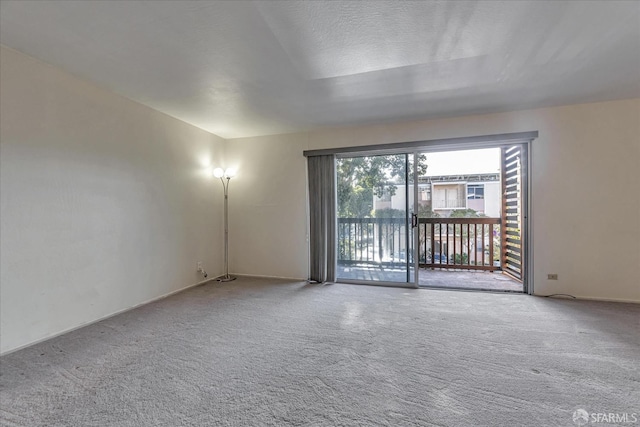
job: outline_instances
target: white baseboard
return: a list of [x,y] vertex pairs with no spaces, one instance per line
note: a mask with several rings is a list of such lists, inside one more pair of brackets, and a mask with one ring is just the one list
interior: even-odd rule
[[54,333],[48,335],[44,337],[10,350],[0,353],[0,357],[20,350],[60,336],[65,334],[102,321],[153,302],[163,299],[186,290],[203,284],[208,282],[215,281],[215,276],[199,282],[187,286],[137,304],[133,306],[126,308],[90,321],[84,322],[76,326]]
[[[608,302],[625,303],[640,304],[640,300],[625,299],[617,298],[606,298],[596,297],[582,296],[574,295],[575,299],[578,300],[593,301]],[[556,298],[551,295],[533,294],[533,296],[540,297],[547,297]],[[564,294],[559,293],[557,299],[573,299],[573,298],[562,296]]]
[[307,279],[305,278],[300,278],[290,277],[280,276],[258,275],[251,274],[237,273],[231,273],[229,274],[233,276],[244,277],[257,278],[278,279],[286,280],[299,281],[307,281]]

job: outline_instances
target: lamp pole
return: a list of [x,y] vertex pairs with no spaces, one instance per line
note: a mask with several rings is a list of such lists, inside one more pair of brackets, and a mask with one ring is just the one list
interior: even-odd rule
[[222,282],[234,281],[236,278],[229,275],[228,260],[228,193],[230,180],[234,173],[233,171],[228,169],[224,172],[220,169],[214,169],[214,175],[220,179],[224,190],[224,252],[225,274],[217,278],[216,280]]

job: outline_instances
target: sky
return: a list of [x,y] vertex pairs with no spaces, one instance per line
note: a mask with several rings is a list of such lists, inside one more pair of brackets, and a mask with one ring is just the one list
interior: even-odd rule
[[430,153],[426,153],[427,159],[427,176],[467,174],[484,173],[492,173],[499,172],[500,164],[500,148],[485,149],[458,151]]

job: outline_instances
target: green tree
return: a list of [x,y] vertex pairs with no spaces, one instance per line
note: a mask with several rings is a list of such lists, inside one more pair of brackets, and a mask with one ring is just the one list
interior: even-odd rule
[[404,210],[388,208],[384,208],[386,209],[378,209],[374,211],[374,215],[373,216],[377,218],[404,218],[406,214]]
[[[395,195],[397,186],[405,183],[406,171],[406,156],[402,155],[393,155],[339,158],[336,164],[337,176],[338,217],[370,217],[374,215],[373,208],[373,202],[374,196],[383,197],[385,193],[391,196]],[[417,164],[419,176],[425,175],[427,168],[426,155],[419,155]],[[409,175],[413,174],[413,164],[409,164]]]
[[449,217],[452,218],[485,218],[488,217],[484,214],[479,213],[476,211],[472,209],[461,209],[457,210],[454,210]]
[[462,254],[456,253],[454,256],[454,262],[457,264],[468,264],[468,254],[463,252]]
[[418,207],[418,214],[420,218],[438,218],[442,216],[431,209],[431,203],[430,201],[428,205],[424,205],[420,204]]

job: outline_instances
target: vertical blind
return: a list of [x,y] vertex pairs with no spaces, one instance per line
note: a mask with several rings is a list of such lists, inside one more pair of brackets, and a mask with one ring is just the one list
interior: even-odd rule
[[310,213],[310,280],[318,282],[335,281],[336,271],[336,250],[335,246],[336,236],[336,194],[335,171],[335,155],[308,156],[309,205]]

